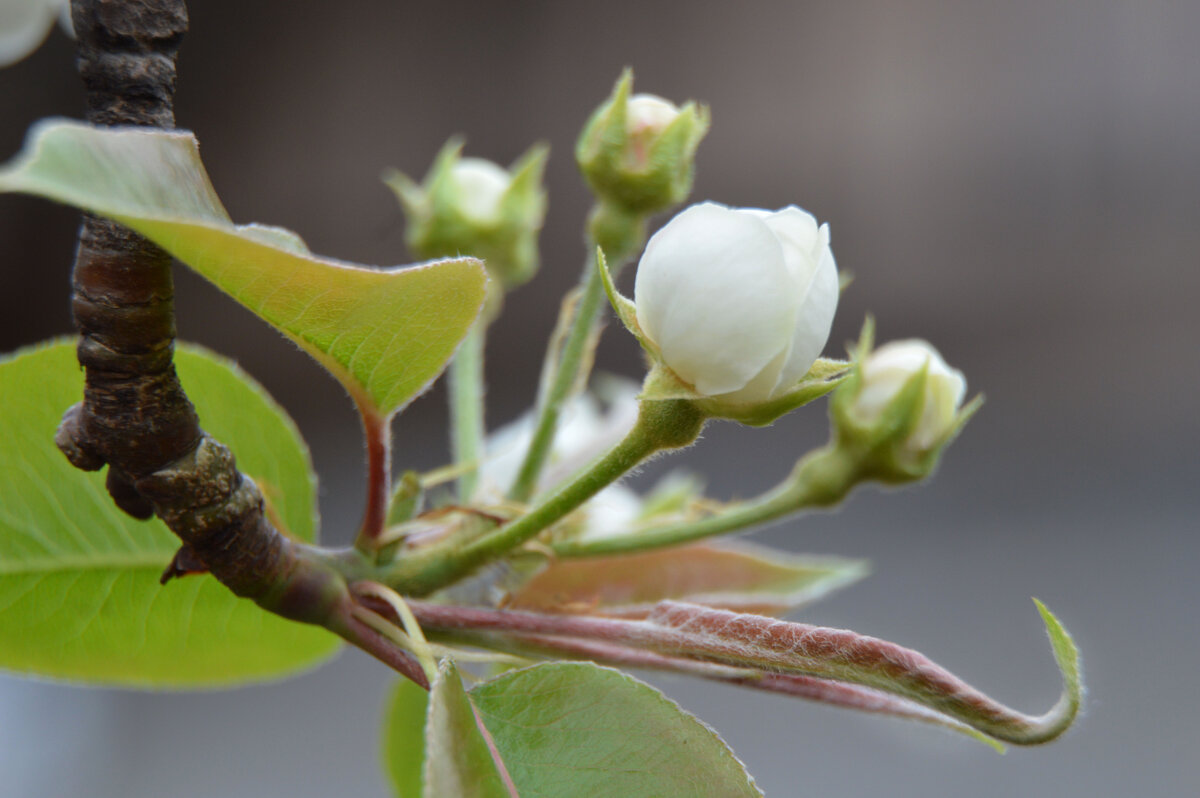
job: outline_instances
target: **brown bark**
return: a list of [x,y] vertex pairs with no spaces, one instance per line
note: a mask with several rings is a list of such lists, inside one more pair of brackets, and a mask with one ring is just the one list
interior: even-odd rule
[[[72,309],[80,336],[77,355],[85,371],[84,401],[66,412],[55,441],[74,466],[89,471],[108,466],[107,487],[116,505],[134,517],[145,520],[157,514],[184,544],[163,574],[163,580],[207,570],[234,593],[286,618],[325,626],[416,681],[427,684],[419,666],[409,654],[353,619],[353,597],[333,560],[317,550],[285,538],[268,521],[257,484],[237,470],[233,453],[202,430],[173,366],[175,327],[170,256],[151,242],[110,220],[84,215],[73,275]],[[188,23],[184,0],[72,0],[71,11],[77,38],[77,66],[86,88],[87,119],[95,125],[172,128],[176,53]]]
[[[238,472],[230,450],[203,433],[194,410],[178,381],[173,363],[175,330],[171,257],[154,244],[114,222],[89,215],[83,219],[73,277],[72,308],[79,332],[78,357],[86,372],[84,401],[67,412],[56,440],[74,465],[91,471],[108,465],[107,487],[116,504],[135,518],[161,517],[185,544],[163,578],[207,568],[238,595],[263,600],[281,575],[291,570],[291,548],[265,518],[261,496],[254,482]],[[94,124],[172,128],[174,123],[175,56],[188,23],[184,0],[74,0],[71,13],[77,37],[77,65],[86,89],[87,120]]]

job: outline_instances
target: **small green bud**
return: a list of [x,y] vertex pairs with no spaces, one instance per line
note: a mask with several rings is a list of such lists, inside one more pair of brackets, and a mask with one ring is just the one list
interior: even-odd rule
[[834,394],[831,409],[838,443],[861,450],[869,476],[884,482],[899,483],[920,479],[931,473],[941,453],[979,406],[980,399],[961,407],[966,391],[966,381],[961,372],[948,366],[937,351],[924,340],[893,341],[871,352],[869,328],[861,344],[851,376]]
[[548,149],[542,145],[533,146],[509,171],[487,160],[461,157],[462,141],[452,139],[441,151],[421,186],[394,169],[384,174],[384,181],[397,195],[407,218],[406,240],[415,256],[424,259],[469,255],[483,259],[489,273],[507,290],[528,281],[538,269],[537,236],[544,220],[546,201],[542,180]]
[[663,210],[686,199],[692,184],[695,150],[709,127],[708,109],[691,101],[680,108],[661,98],[649,94],[632,95],[633,73],[627,69],[618,81],[610,98],[595,111],[583,130],[576,147],[577,162],[592,191],[603,201],[616,205],[631,213],[648,214]]

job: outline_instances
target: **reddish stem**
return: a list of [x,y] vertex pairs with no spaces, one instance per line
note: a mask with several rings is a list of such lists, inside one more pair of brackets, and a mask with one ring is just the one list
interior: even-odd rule
[[367,481],[366,502],[363,521],[355,544],[364,551],[374,551],[378,540],[384,531],[390,494],[391,442],[390,416],[381,416],[375,411],[359,404],[359,409],[363,426],[367,452]]
[[417,660],[391,640],[354,616],[352,603],[348,601],[343,603],[327,626],[348,641],[422,687],[428,691],[430,685],[425,673]]

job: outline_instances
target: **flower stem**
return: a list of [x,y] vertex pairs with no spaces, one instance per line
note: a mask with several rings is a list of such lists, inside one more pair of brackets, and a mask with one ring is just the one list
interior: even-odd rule
[[509,495],[510,499],[517,502],[528,502],[535,492],[554,439],[562,406],[571,390],[579,378],[589,336],[604,297],[603,285],[598,272],[589,262],[585,264],[581,294],[561,357],[546,390],[539,402],[537,419],[530,445]]
[[469,331],[450,365],[449,376],[449,387],[453,458],[455,463],[463,468],[458,479],[459,503],[469,504],[478,480],[478,464],[482,454],[481,447],[485,434],[484,407],[484,363],[483,352],[486,335],[486,323],[481,318]]
[[698,520],[667,525],[621,536],[583,541],[564,541],[552,545],[553,552],[561,557],[580,557],[625,554],[681,545],[767,523],[809,509],[838,504],[863,477],[859,459],[844,447],[827,446],[811,453],[798,463],[791,477],[783,483],[755,499],[740,504],[724,512]]
[[456,541],[452,547],[434,549],[424,553],[399,559],[389,566],[388,572],[371,577],[407,595],[423,595],[455,582],[486,563],[498,559],[572,512],[605,487],[613,483],[655,452],[689,445],[698,436],[705,418],[690,402],[683,400],[645,402],[641,405],[637,422],[623,440],[572,479],[545,497],[522,516],[464,544]]
[[641,246],[645,238],[645,217],[599,201],[588,217],[587,253],[580,284],[580,296],[561,356],[551,379],[545,382],[545,393],[539,397],[537,418],[531,443],[507,498],[524,504],[532,498],[553,443],[562,406],[574,386],[586,378],[582,371],[591,359],[586,357],[591,333],[605,298],[602,278],[594,264],[594,254],[597,244],[603,249],[611,272],[616,275],[622,266]]

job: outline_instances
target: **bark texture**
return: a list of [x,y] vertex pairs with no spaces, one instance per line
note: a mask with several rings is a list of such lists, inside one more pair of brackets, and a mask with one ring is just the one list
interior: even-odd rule
[[[178,380],[173,363],[175,330],[171,257],[149,241],[111,221],[88,215],[83,220],[74,270],[72,308],[79,333],[78,356],[86,374],[84,401],[67,412],[56,441],[74,465],[92,471],[108,465],[107,487],[117,506],[138,519],[160,516],[185,544],[163,578],[207,569],[239,595],[274,603],[271,584],[292,568],[290,546],[266,520],[258,487],[237,470],[230,450],[205,434]],[[188,23],[184,0],[74,0],[72,18],[77,36],[77,65],[86,89],[87,120],[96,125],[171,128],[174,124],[175,57]]]

